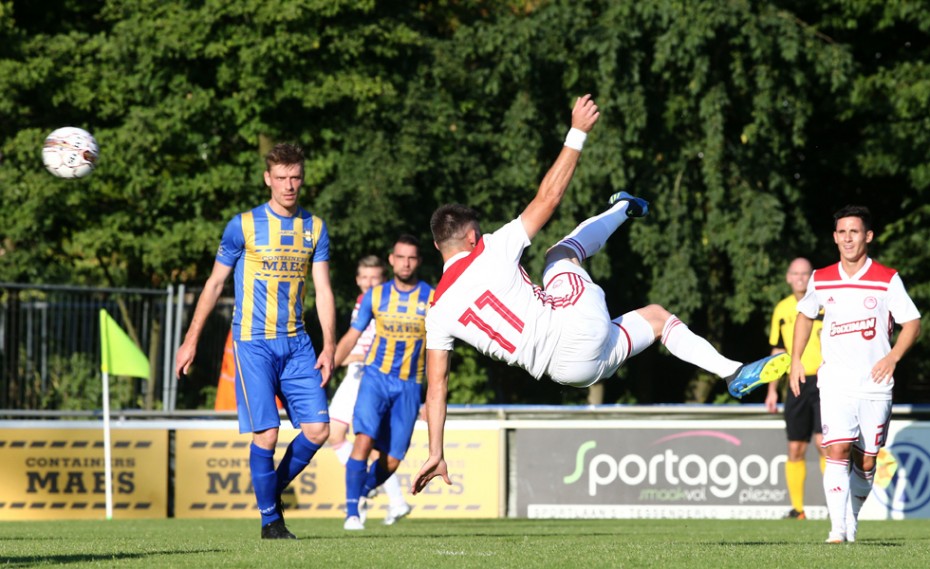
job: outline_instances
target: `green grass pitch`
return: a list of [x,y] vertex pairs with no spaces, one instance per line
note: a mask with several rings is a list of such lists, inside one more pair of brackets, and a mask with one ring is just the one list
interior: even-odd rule
[[581,569],[630,567],[738,569],[832,567],[845,568],[930,568],[930,520],[861,521],[858,541],[854,544],[824,545],[829,523],[822,521],[614,520],[438,520],[413,518],[388,528],[371,519],[365,532],[349,533],[342,530],[340,520],[293,519],[287,523],[299,541],[261,541],[258,520],[177,520],[0,522],[0,568],[53,566],[78,567],[199,567],[376,569],[381,568],[564,568]]

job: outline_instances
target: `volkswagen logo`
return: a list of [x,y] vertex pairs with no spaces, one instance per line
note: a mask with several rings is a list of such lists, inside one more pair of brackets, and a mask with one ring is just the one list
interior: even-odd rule
[[906,513],[919,510],[930,503],[930,453],[924,448],[916,444],[908,442],[896,442],[890,446],[890,450],[898,462],[897,470],[886,488],[874,488],[875,493],[880,502],[889,510]]

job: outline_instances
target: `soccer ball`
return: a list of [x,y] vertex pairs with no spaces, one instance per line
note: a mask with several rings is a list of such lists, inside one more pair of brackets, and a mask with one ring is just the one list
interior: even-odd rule
[[45,138],[42,156],[44,165],[55,176],[63,178],[80,178],[92,173],[97,161],[99,151],[96,139],[88,132],[78,127],[64,127],[55,130]]

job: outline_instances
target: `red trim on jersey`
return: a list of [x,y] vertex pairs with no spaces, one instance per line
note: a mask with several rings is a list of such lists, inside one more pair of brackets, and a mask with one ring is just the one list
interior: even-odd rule
[[436,304],[442,295],[464,272],[476,259],[484,250],[485,245],[483,236],[469,255],[457,261],[445,271],[435,289],[433,300],[431,306]]
[[816,270],[813,277],[815,282],[820,281],[835,281],[840,280],[839,263],[838,263]]
[[[885,266],[873,260],[868,270],[857,281],[865,281],[890,283],[890,281],[897,272],[895,269]],[[814,283],[824,281],[837,281],[842,280],[840,274],[840,262],[832,265],[816,270],[814,276]],[[827,288],[818,286],[818,289]]]
[[872,285],[858,284],[855,282],[832,285],[821,285],[817,286],[817,290],[846,289],[854,289],[875,290],[888,291],[888,285]]
[[873,260],[872,264],[865,274],[862,278],[864,280],[884,282],[889,283],[890,281],[897,272],[895,269],[877,263]]

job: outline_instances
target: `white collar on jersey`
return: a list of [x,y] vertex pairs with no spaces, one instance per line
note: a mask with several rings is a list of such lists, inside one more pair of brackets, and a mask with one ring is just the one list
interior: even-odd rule
[[453,264],[459,260],[469,255],[472,251],[462,251],[452,256],[448,261],[444,262],[443,271],[444,272]]

